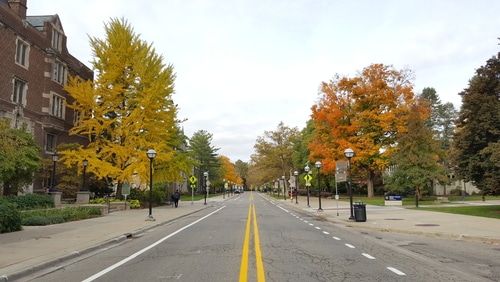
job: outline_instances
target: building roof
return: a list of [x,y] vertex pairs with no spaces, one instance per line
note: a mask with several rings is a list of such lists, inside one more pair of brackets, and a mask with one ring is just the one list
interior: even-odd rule
[[43,16],[27,16],[26,19],[27,22],[38,30],[41,31],[43,31],[44,23],[48,21],[52,21],[54,19],[55,15],[47,15]]

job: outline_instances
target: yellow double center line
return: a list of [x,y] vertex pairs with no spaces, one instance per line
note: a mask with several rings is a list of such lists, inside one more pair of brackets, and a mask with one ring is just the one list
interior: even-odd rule
[[[242,258],[240,267],[240,271],[239,282],[246,282],[248,277],[249,250],[249,246],[251,226],[251,222],[253,221],[253,226],[254,244],[256,264],[257,276],[257,281],[264,282],[265,280],[264,268],[262,260],[262,256],[260,246],[260,242],[256,215],[254,205],[252,202],[249,207],[244,240],[242,254]],[[253,200],[253,194],[250,195],[250,200]]]

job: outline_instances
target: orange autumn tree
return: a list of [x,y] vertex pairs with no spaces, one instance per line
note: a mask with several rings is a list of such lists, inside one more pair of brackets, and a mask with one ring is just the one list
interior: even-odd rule
[[318,103],[313,106],[311,116],[314,122],[316,130],[313,140],[309,145],[311,161],[321,160],[323,164],[322,173],[327,174],[335,171],[335,161],[346,161],[343,153],[346,148],[352,148],[356,155],[351,161],[353,169],[357,174],[364,173],[366,178],[368,197],[374,197],[374,179],[377,173],[383,171],[389,164],[388,157],[396,148],[396,137],[399,132],[405,132],[410,107],[415,101],[412,82],[413,72],[407,69],[397,71],[391,66],[380,64],[374,64],[365,68],[355,77],[351,78],[337,74],[328,82],[322,82],[320,90]]
[[235,167],[235,166],[230,160],[228,157],[221,155],[219,158],[221,165],[222,174],[223,178],[226,182],[230,181],[239,185],[241,185],[243,182],[241,178],[237,173]]

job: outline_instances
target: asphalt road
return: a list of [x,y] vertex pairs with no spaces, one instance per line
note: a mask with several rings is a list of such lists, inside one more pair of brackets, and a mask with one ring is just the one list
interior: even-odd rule
[[441,261],[393,243],[397,238],[384,240],[367,232],[336,225],[306,213],[287,207],[256,193],[247,192],[225,202],[149,231],[141,236],[124,241],[111,248],[104,249],[54,270],[42,277],[35,277],[33,281],[225,281],[433,281],[491,281],[477,274],[447,265]]

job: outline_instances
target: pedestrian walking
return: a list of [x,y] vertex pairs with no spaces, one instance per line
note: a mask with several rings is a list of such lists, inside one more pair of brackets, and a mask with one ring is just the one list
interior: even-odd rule
[[175,190],[177,191],[173,194],[174,204],[176,208],[178,207],[178,203],[180,198],[180,195],[179,190]]

